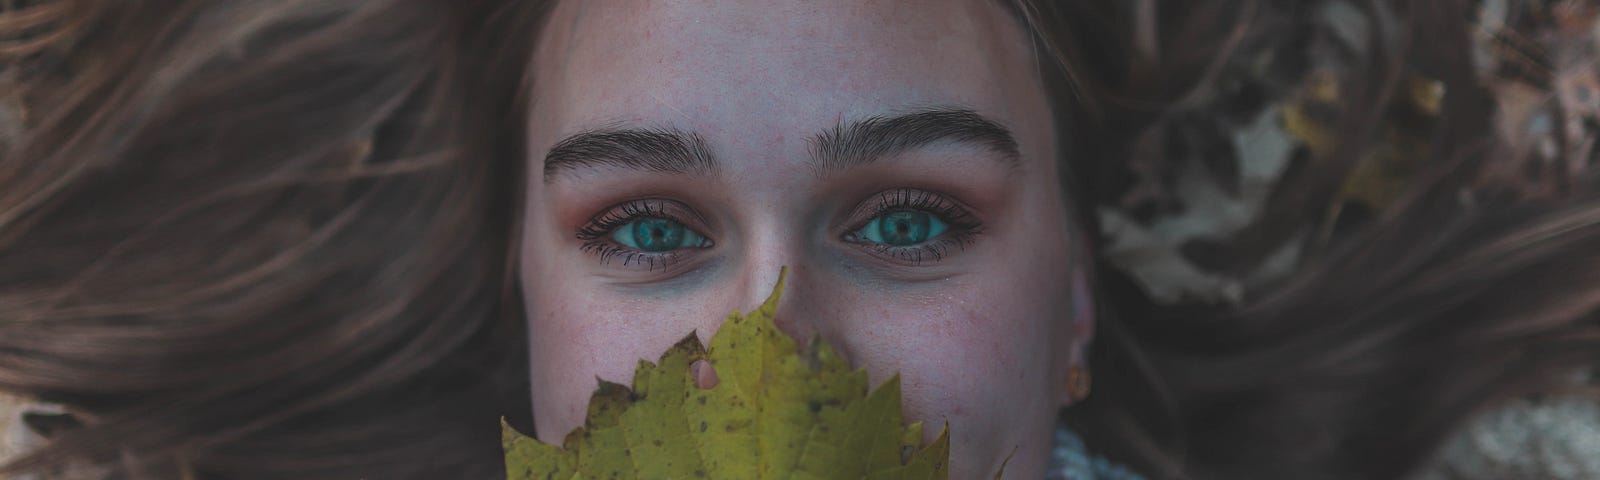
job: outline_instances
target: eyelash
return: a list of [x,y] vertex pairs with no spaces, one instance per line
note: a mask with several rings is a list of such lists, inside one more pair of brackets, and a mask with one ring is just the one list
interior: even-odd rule
[[652,271],[658,268],[666,268],[679,259],[682,254],[680,250],[674,250],[656,253],[639,251],[613,242],[608,238],[617,228],[637,220],[648,218],[660,218],[680,223],[686,226],[694,224],[667,212],[667,201],[658,199],[636,199],[611,207],[604,212],[591,218],[576,234],[577,239],[584,242],[580,250],[598,257],[603,266],[620,258],[624,266],[635,264],[644,265]]
[[[858,208],[857,220],[844,236],[844,240],[883,256],[917,265],[927,260],[938,261],[949,255],[952,248],[960,250],[971,244],[976,236],[982,232],[982,224],[968,209],[945,196],[931,191],[907,188],[901,188],[877,193],[875,203]],[[580,250],[597,256],[602,265],[621,259],[623,265],[643,265],[649,270],[668,267],[683,255],[684,251],[644,252],[614,243],[608,237],[619,227],[643,218],[662,218],[689,226],[695,224],[669,212],[669,201],[658,199],[636,199],[614,206],[593,217],[577,231],[576,238],[583,242]],[[934,215],[947,224],[947,230],[939,236],[919,245],[901,246],[864,242],[851,237],[874,219],[898,211],[919,211]]]
[[[959,203],[943,195],[931,191],[908,188],[902,188],[876,193],[877,203],[869,207],[847,231],[843,240],[859,245],[878,254],[917,265],[929,259],[938,261],[949,255],[951,249],[963,250],[974,241],[974,237],[982,232],[982,222],[966,208]],[[922,244],[909,246],[895,246],[884,244],[863,242],[851,237],[874,219],[898,211],[919,211],[933,214],[946,223],[949,229],[943,234]]]

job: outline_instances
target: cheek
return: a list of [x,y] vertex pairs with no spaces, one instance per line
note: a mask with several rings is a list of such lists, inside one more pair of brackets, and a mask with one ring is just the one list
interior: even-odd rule
[[[908,420],[926,422],[926,440],[931,441],[945,421],[952,429],[952,464],[959,471],[978,475],[1014,454],[1010,466],[1024,473],[1046,461],[1058,410],[1059,389],[1064,385],[1063,359],[1068,356],[1070,328],[1069,258],[1065,244],[1066,235],[1005,236],[1014,242],[988,252],[1001,252],[983,259],[984,268],[919,288],[919,292],[839,293],[829,340],[845,344],[854,364],[867,366],[875,385],[900,372]],[[1057,231],[1049,225],[1031,225],[1033,233]]]
[[564,434],[582,424],[588,400],[597,385],[597,378],[625,385],[631,383],[632,374],[640,359],[653,361],[667,348],[691,332],[699,332],[703,341],[728,312],[716,310],[709,306],[726,303],[696,296],[656,300],[627,298],[602,286],[585,285],[580,281],[527,281],[528,302],[530,374],[534,415],[539,439],[558,444]]
[[[998,445],[1036,444],[1040,425],[1051,425],[1054,415],[1051,360],[1056,347],[1050,324],[1060,314],[1042,299],[1053,298],[1008,278],[976,278],[949,285],[927,305],[898,298],[886,308],[857,310],[866,314],[848,319],[841,336],[855,364],[867,367],[876,386],[895,372],[900,372],[908,419],[926,422],[930,441],[945,421],[951,422],[955,452],[982,456],[994,453],[1002,456],[1010,452],[991,451]],[[988,461],[984,459],[965,459],[967,463]]]
[[[925,383],[959,397],[980,396],[983,389],[1011,388],[1017,382],[1006,380],[1045,367],[1050,338],[1044,324],[1051,315],[1024,295],[998,289],[971,289],[956,295],[940,295],[944,302],[924,307],[902,301],[892,303],[890,307],[877,309],[873,318],[851,318],[849,332],[844,336],[856,363],[887,374],[891,366],[899,368],[910,392],[913,383]],[[952,405],[952,410],[960,410],[961,405]]]

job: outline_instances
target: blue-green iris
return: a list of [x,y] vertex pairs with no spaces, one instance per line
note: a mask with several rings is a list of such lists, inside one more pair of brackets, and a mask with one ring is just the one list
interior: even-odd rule
[[614,240],[624,246],[645,252],[663,252],[686,248],[704,247],[705,238],[677,221],[664,218],[640,218],[618,228],[612,234]]
[[853,235],[858,239],[867,242],[895,246],[907,246],[920,244],[937,237],[948,229],[948,225],[934,215],[920,211],[901,210],[884,214],[874,218]]

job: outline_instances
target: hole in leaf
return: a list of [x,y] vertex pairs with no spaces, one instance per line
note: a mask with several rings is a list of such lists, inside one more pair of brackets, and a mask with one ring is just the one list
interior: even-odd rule
[[720,382],[714,367],[706,360],[697,360],[689,366],[694,377],[696,386],[701,389],[710,389],[715,387]]

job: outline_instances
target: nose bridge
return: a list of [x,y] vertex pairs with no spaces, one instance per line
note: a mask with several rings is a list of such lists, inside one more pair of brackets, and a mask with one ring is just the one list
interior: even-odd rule
[[803,341],[818,333],[818,326],[814,324],[815,319],[797,313],[806,310],[804,304],[813,300],[806,295],[806,283],[812,280],[802,255],[795,253],[802,251],[801,246],[772,237],[768,244],[752,248],[743,273],[740,311],[749,312],[761,307],[764,302],[781,287],[781,294],[774,319],[780,330],[793,337]]
[[784,287],[783,297],[780,305],[788,303],[792,296],[793,275],[794,266],[784,263],[774,262],[761,262],[757,265],[752,265],[743,276],[740,300],[740,310],[748,312],[760,307],[775,291],[781,282]]

